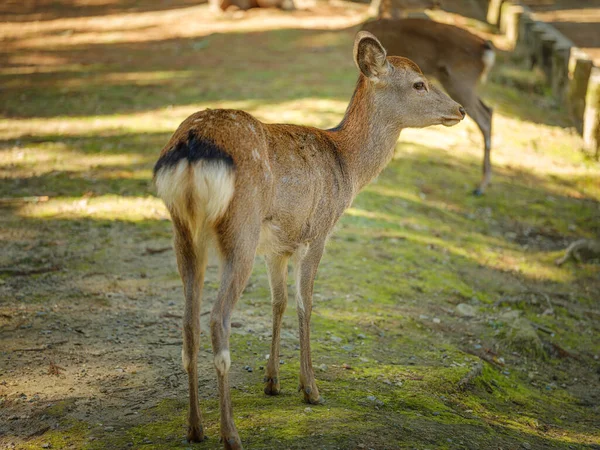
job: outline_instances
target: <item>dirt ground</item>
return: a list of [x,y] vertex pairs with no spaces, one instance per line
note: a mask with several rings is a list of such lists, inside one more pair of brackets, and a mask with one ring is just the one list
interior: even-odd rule
[[[197,109],[223,107],[244,109],[269,122],[282,121],[330,128],[340,121],[358,76],[351,57],[353,36],[366,14],[366,6],[336,2],[311,4],[293,13],[260,10],[213,17],[206,6],[187,0],[135,1],[64,0],[41,2],[2,2],[0,12],[0,448],[157,448],[218,448],[218,408],[209,339],[201,339],[200,395],[209,441],[194,446],[184,442],[187,384],[180,362],[182,290],[171,246],[171,229],[166,210],[152,192],[151,171],[159,151],[180,122]],[[235,314],[232,341],[233,403],[237,425],[246,448],[410,449],[495,449],[600,448],[600,269],[596,261],[555,267],[554,261],[572,240],[600,236],[600,167],[585,154],[565,112],[546,93],[540,77],[504,51],[505,43],[481,23],[443,12],[441,19],[464,26],[494,41],[499,50],[498,64],[481,93],[494,109],[494,184],[483,198],[469,195],[479,176],[482,142],[474,123],[402,132],[392,164],[356,199],[330,241],[317,279],[313,320],[313,362],[325,405],[307,407],[296,392],[299,351],[293,303],[285,314],[281,361],[282,395],[273,399],[262,394],[262,372],[270,340],[270,301],[264,265],[260,259]],[[202,329],[217,289],[217,267],[208,267]]]

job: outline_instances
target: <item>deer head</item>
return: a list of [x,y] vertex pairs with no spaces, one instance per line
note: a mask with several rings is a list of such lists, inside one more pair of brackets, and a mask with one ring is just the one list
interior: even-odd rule
[[466,113],[462,106],[457,103],[429,82],[415,63],[407,58],[396,56],[387,57],[386,52],[379,40],[369,32],[361,31],[356,36],[354,47],[354,56],[355,62],[360,71],[368,81],[368,86],[364,87],[370,91],[373,106],[372,111],[376,112],[383,121],[389,121],[391,126],[419,128],[440,124],[447,126],[455,125],[463,119]]

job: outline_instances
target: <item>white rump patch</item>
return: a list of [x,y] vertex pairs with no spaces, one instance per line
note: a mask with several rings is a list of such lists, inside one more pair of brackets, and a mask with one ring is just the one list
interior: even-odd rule
[[205,214],[208,221],[213,222],[223,215],[230,202],[234,192],[234,175],[232,169],[228,164],[221,162],[208,162],[202,161],[194,165],[194,177],[196,193],[201,204],[205,205]]
[[[226,163],[219,161],[199,161],[191,164],[184,158],[176,166],[162,168],[156,175],[156,184],[159,197],[164,201],[169,210],[174,212],[179,217],[183,219],[194,220],[195,218],[213,223],[224,214],[233,196],[235,176],[231,167]],[[192,203],[196,209],[190,212],[189,208]]]
[[217,354],[214,358],[214,363],[215,367],[220,374],[223,375],[227,374],[229,370],[231,365],[231,361],[230,354],[229,350],[223,350]]
[[482,83],[486,83],[488,75],[490,71],[494,65],[496,56],[494,49],[486,49],[483,53],[482,60],[484,67],[482,74],[480,79]]

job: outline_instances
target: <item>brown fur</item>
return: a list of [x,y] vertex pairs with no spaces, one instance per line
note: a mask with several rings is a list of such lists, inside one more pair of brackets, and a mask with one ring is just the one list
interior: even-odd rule
[[[269,361],[266,368],[264,392],[273,395],[279,393],[278,362],[281,320],[287,304],[287,266],[291,257],[295,267],[296,293],[301,353],[300,386],[305,402],[320,403],[310,355],[310,321],[314,280],[327,238],[337,221],[361,188],[379,174],[392,157],[401,129],[437,124],[454,125],[465,117],[462,107],[428,83],[414,63],[402,57],[386,57],[384,48],[371,33],[360,32],[355,41],[355,62],[362,72],[344,118],[338,127],[329,130],[293,125],[262,123],[246,112],[234,110],[206,110],[194,114],[184,121],[161,153],[155,175],[159,194],[169,208],[174,223],[176,252],[186,300],[184,316],[184,364],[189,377],[190,400],[188,440],[200,442],[204,437],[198,405],[197,364],[201,294],[207,250],[211,243],[217,247],[222,266],[221,284],[211,316],[211,336],[221,404],[221,432],[225,448],[242,448],[233,420],[228,378],[230,361],[229,342],[231,313],[249,278],[256,253],[263,253],[266,258],[273,301],[273,336]],[[186,159],[182,158],[184,148],[190,149]],[[210,204],[211,199],[218,199],[222,204]]]
[[393,19],[397,19],[402,18],[413,12],[421,12],[426,9],[435,9],[439,8],[441,4],[440,0],[373,0],[370,5],[369,12],[372,16],[376,16],[380,18]]
[[476,93],[477,84],[486,70],[484,52],[493,52],[489,43],[477,36],[459,27],[424,19],[409,19],[391,20],[381,19],[365,23],[362,29],[373,33],[382,43],[390,54],[404,56],[416,62],[426,75],[437,78],[451,97],[463,105],[467,112],[476,123],[482,133],[484,141],[483,177],[475,193],[482,194],[490,182],[492,173],[490,153],[491,149],[492,109],[483,103]]

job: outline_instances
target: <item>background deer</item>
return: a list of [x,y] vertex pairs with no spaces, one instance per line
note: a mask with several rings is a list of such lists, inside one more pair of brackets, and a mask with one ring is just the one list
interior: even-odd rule
[[435,9],[439,8],[441,4],[440,0],[372,0],[372,1],[369,7],[369,15],[379,17],[377,18],[396,19],[407,17],[410,13],[421,12],[426,9]]
[[174,228],[176,257],[184,288],[185,302],[183,325],[183,365],[188,374],[190,395],[188,441],[202,441],[204,437],[198,399],[197,357],[199,347],[201,294],[209,246],[217,247],[222,269],[220,286],[210,319],[211,337],[220,398],[221,432],[225,448],[242,448],[233,419],[228,376],[231,363],[229,345],[232,311],[249,278],[257,252],[265,255],[272,294],[273,328],[271,349],[265,375],[265,394],[279,394],[279,342],[282,319],[287,303],[287,268],[290,257],[295,265],[296,297],[301,349],[300,386],[305,401],[317,404],[320,400],[312,366],[310,348],[310,322],[314,281],[325,243],[335,224],[361,188],[379,174],[391,159],[401,130],[407,127],[423,127],[437,124],[454,125],[465,117],[464,109],[428,82],[416,64],[403,57],[388,57],[380,42],[369,32],[360,32],[355,39],[354,60],[360,71],[358,83],[342,122],[334,129],[326,130],[294,125],[264,124],[245,112],[234,110],[207,110],[195,113],[183,122],[162,151],[154,169],[154,177],[158,192],[170,212]]
[[389,54],[403,56],[415,61],[424,73],[437,79],[452,98],[463,105],[469,115],[475,122],[483,135],[484,141],[483,176],[479,185],[474,192],[477,196],[482,194],[490,183],[492,174],[491,155],[492,109],[483,102],[476,93],[477,84],[480,80],[484,82],[495,61],[495,53],[491,43],[459,27],[419,18],[396,19],[380,19],[365,23],[362,29],[370,32],[376,36],[388,50]]

